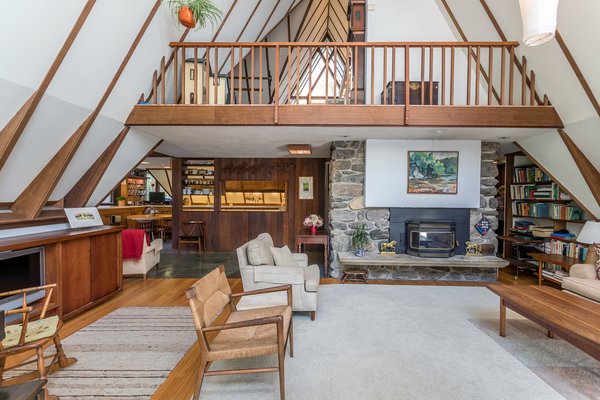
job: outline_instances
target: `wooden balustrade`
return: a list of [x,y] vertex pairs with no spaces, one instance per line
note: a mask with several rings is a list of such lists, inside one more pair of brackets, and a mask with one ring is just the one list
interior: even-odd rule
[[[318,43],[283,42],[237,43],[196,43],[176,42],[170,44],[174,52],[167,62],[162,57],[159,70],[153,73],[151,94],[146,101],[155,104],[219,105],[223,104],[274,105],[276,119],[279,105],[326,104],[404,105],[406,99],[411,99],[405,107],[416,105],[478,106],[513,106],[520,93],[520,106],[549,106],[546,95],[541,101],[535,87],[536,81],[535,72],[527,70],[527,61],[524,56],[520,62],[514,52],[518,42],[424,42],[388,43],[384,42]],[[167,77],[173,83],[173,98],[168,100],[166,92]],[[360,51],[364,56],[364,66],[356,63]],[[517,82],[516,73],[521,74],[521,86]],[[360,80],[366,87],[357,87]],[[402,94],[399,86],[404,85]]]

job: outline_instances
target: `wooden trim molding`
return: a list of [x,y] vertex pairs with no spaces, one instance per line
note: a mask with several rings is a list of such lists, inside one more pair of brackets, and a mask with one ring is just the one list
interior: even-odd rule
[[600,173],[566,132],[562,128],[557,130],[570,153],[589,188],[598,204],[600,204]]
[[579,80],[582,87],[589,99],[597,113],[600,117],[600,105],[594,94],[583,73],[579,67],[572,54],[559,31],[557,29],[556,34],[556,39],[559,46],[563,52],[573,71]]
[[24,130],[38,105],[71,47],[81,29],[95,4],[96,0],[88,0],[82,10],[77,20],[43,79],[38,88],[18,112],[0,132],[0,170],[2,169],[11,152]]
[[125,127],[95,162],[68,193],[64,199],[64,207],[84,207],[91,197],[94,191],[113,159],[130,129],[129,127]]
[[38,175],[18,197],[11,207],[11,211],[16,215],[25,219],[33,219],[38,217],[71,160],[112,92],[125,68],[160,6],[161,0],[156,1],[144,23],[140,29],[118,69],[93,112],[75,132]]

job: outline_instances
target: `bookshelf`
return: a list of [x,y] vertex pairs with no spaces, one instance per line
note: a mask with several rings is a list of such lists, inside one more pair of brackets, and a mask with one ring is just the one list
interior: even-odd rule
[[[498,238],[504,242],[503,258],[519,269],[537,269],[537,263],[530,255],[535,253],[562,256],[583,260],[585,256],[584,246],[569,237],[561,238],[549,238],[552,232],[573,227],[585,222],[583,209],[571,197],[551,176],[521,153],[507,154],[505,162],[504,236]],[[560,277],[566,272],[562,266],[546,263],[543,273],[549,282],[560,283]],[[534,233],[531,228],[535,226],[540,229]]]

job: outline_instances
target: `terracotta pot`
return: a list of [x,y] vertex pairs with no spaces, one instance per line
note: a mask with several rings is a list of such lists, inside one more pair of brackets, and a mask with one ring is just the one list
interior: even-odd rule
[[178,18],[181,24],[186,27],[189,28],[194,28],[196,24],[196,19],[195,21],[194,15],[192,11],[189,7],[185,6],[182,6],[179,10],[178,14]]
[[315,226],[311,226],[309,227],[310,231],[311,236],[312,235],[316,235],[317,233],[317,227]]
[[121,206],[126,206],[126,200],[118,200],[117,202],[117,206],[123,207]]

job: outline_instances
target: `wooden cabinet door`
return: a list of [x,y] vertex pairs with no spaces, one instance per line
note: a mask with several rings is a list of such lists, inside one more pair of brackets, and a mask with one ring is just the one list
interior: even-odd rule
[[122,276],[121,243],[120,233],[115,233],[99,236],[95,236],[91,238],[91,288],[92,302],[120,289]]
[[84,238],[82,239],[62,242],[62,269],[60,278],[62,283],[62,314],[66,315],[90,303],[91,301],[91,287],[90,283],[91,275],[91,257],[90,238]]

